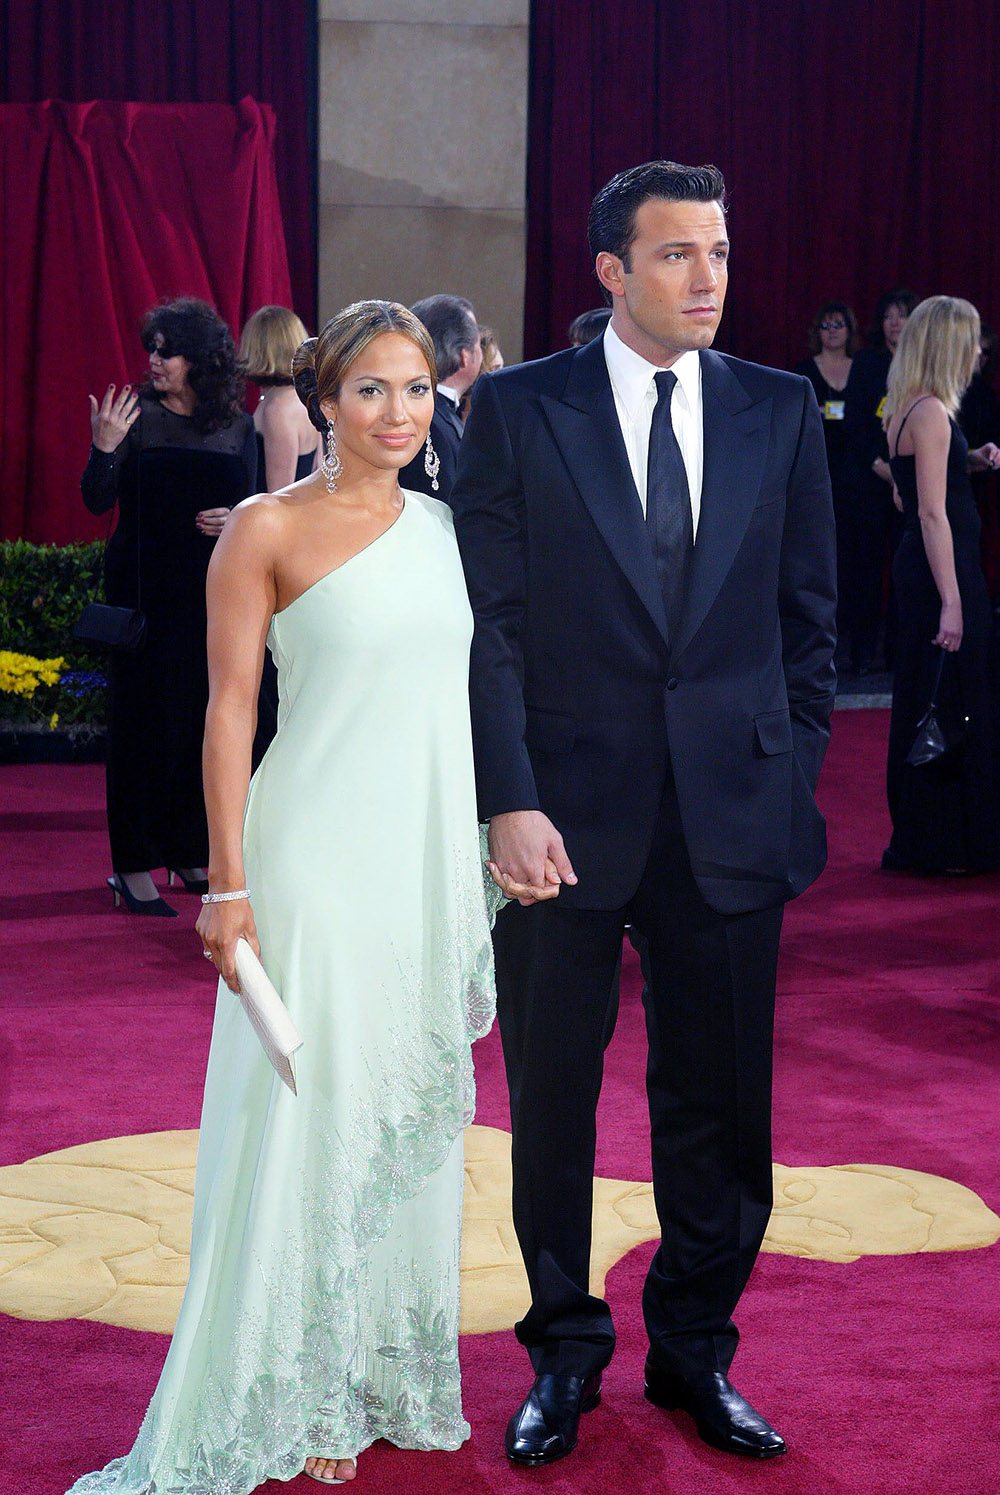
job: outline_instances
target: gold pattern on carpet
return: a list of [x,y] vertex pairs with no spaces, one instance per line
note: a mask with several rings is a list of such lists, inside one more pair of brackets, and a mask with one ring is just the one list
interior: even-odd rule
[[[130,1328],[170,1333],[186,1283],[197,1136],[196,1131],[175,1131],[97,1141],[0,1169],[0,1313],[33,1320],[89,1319]],[[774,1165],[775,1204],[763,1250],[845,1264],[865,1256],[965,1250],[989,1246],[1000,1238],[1000,1220],[972,1191],[950,1180],[890,1165],[862,1164],[792,1168]],[[489,1332],[510,1327],[527,1306],[527,1287],[510,1216],[510,1136],[501,1130],[473,1125],[466,1134],[465,1228],[462,1269],[462,1332]],[[595,1178],[592,1290],[602,1296],[607,1272],[635,1246],[658,1237],[651,1184]]]

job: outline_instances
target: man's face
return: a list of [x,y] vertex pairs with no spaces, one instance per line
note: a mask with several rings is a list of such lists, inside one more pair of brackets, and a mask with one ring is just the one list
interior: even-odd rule
[[623,340],[652,362],[669,363],[683,352],[711,346],[723,309],[727,283],[728,240],[724,215],[720,203],[650,199],[641,205],[636,214],[636,236],[625,261],[606,253],[597,256],[597,275],[613,296],[613,325]]

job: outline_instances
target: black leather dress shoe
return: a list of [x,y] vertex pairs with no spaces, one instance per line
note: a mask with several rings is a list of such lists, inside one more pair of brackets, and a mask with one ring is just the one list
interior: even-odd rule
[[533,1466],[547,1464],[568,1454],[576,1447],[579,1417],[597,1407],[601,1398],[601,1377],[599,1373],[587,1378],[565,1373],[539,1374],[528,1396],[508,1425],[505,1441],[506,1454],[513,1462]]
[[647,1365],[645,1377],[645,1397],[652,1403],[668,1410],[679,1409],[686,1411],[694,1418],[700,1439],[718,1449],[760,1459],[773,1458],[786,1452],[786,1444],[778,1432],[739,1394],[721,1372],[706,1372],[686,1377],[658,1371]]

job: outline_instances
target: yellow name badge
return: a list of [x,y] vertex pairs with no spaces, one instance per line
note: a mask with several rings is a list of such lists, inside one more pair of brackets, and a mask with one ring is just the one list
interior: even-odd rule
[[823,412],[823,418],[828,421],[840,421],[844,419],[845,404],[845,400],[827,400],[824,405]]
[[875,413],[876,417],[880,420],[883,418],[886,398],[885,394],[880,401]]

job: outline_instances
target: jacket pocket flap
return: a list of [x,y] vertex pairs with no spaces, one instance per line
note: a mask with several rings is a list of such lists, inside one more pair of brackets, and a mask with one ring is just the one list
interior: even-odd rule
[[763,754],[772,755],[793,751],[790,717],[788,710],[783,708],[758,714],[753,718],[758,742]]
[[532,711],[528,711],[526,721],[526,743],[530,751],[534,749],[552,753],[567,753],[572,750],[577,734],[576,724],[571,718]]

